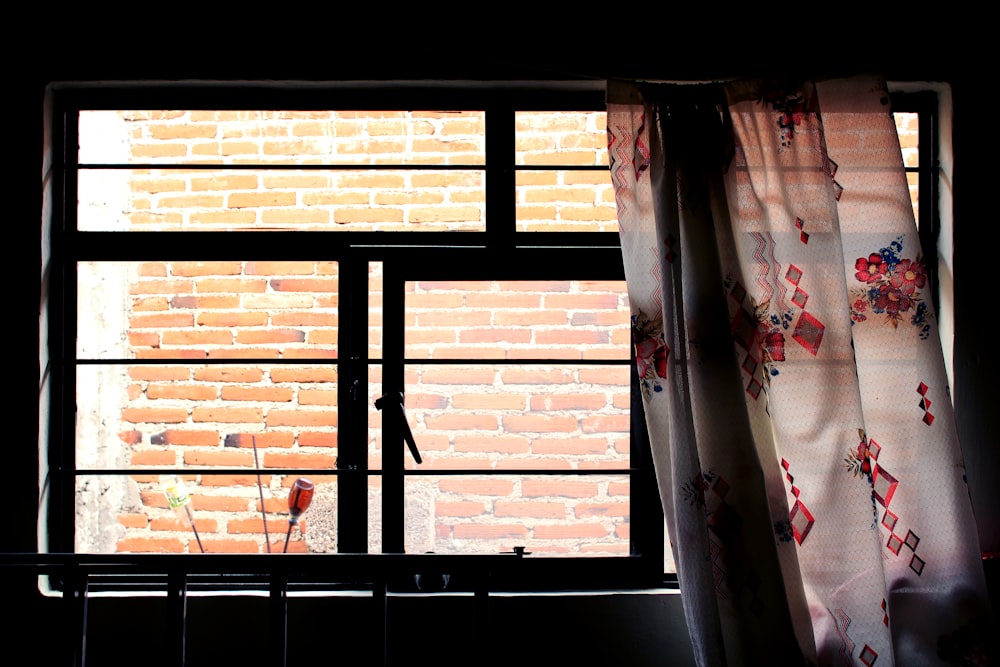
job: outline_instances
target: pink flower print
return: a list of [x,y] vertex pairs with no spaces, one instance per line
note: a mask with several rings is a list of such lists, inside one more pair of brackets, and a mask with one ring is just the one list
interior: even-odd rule
[[651,338],[647,338],[636,343],[637,370],[640,377],[647,378],[654,374],[658,377],[665,378],[667,371],[667,348],[663,342]]
[[890,318],[894,319],[911,308],[913,304],[913,300],[899,288],[894,287],[889,284],[879,286],[877,295],[873,301],[873,309],[877,312],[885,312]]
[[764,345],[771,360],[776,361],[785,361],[785,339],[782,333],[777,331],[768,333],[764,336]]
[[914,262],[908,259],[903,259],[896,266],[891,275],[890,280],[892,286],[897,288],[903,293],[907,295],[913,295],[917,288],[923,288],[926,283],[926,276],[924,266],[919,262]]
[[887,268],[880,254],[873,253],[867,258],[858,258],[855,263],[856,279],[865,283],[872,283],[877,281],[886,274]]

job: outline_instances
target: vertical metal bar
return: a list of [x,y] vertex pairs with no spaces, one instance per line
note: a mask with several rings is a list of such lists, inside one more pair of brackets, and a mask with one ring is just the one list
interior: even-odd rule
[[64,586],[63,597],[66,603],[64,607],[68,622],[75,631],[70,635],[74,639],[66,649],[70,652],[69,663],[75,667],[86,667],[86,648],[88,609],[88,580],[86,575],[74,572],[64,577]]
[[168,575],[167,614],[168,641],[173,648],[173,662],[180,667],[184,667],[186,660],[186,610],[187,574],[174,572]]
[[[487,572],[477,582],[474,594],[475,646],[490,646],[490,641],[487,635],[488,631],[493,625],[490,615],[489,575]],[[486,658],[486,665],[493,665],[496,658],[489,654]]]
[[[382,485],[383,500],[382,507],[383,553],[403,553],[405,548],[404,531],[404,453],[405,447],[402,426],[402,411],[394,409],[380,410],[383,430]],[[396,392],[404,392],[405,323],[405,277],[398,263],[385,262],[383,274],[383,344],[382,395],[390,395]]]
[[388,651],[389,647],[388,626],[388,607],[387,580],[377,576],[372,586],[373,600],[373,621],[372,625],[374,634],[373,637],[381,637],[382,641],[382,666],[388,665]]
[[341,417],[337,435],[338,453],[337,463],[338,473],[338,551],[349,553],[367,553],[368,535],[367,512],[359,512],[358,508],[367,508],[367,472],[368,344],[368,262],[342,255],[339,259],[338,284],[339,300],[338,365],[338,401]]
[[269,609],[270,627],[270,648],[271,654],[269,664],[280,667],[285,667],[287,658],[287,576],[283,574],[272,574],[270,582]]
[[488,107],[485,114],[486,181],[485,195],[486,201],[486,229],[491,245],[513,246],[516,232],[516,187],[515,164],[515,110],[510,106],[495,104]]

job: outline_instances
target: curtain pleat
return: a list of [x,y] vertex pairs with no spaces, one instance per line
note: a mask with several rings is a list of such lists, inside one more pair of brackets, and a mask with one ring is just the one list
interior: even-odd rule
[[608,98],[608,137],[639,375],[659,488],[696,660],[699,665],[940,665],[939,646],[990,611],[943,362],[895,127],[884,83],[873,76],[813,83],[642,84],[623,103]]

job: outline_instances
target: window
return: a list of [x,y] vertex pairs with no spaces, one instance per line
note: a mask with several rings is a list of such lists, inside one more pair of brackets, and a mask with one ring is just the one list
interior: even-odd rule
[[[631,357],[629,314],[607,160],[603,87],[527,89],[500,85],[487,88],[68,88],[56,90],[56,125],[63,127],[61,205],[52,230],[49,311],[48,433],[46,429],[47,551],[102,555],[223,553],[238,557],[286,554],[526,554],[516,585],[524,590],[650,587],[672,579]],[[293,518],[288,500],[298,479],[313,493],[305,514]]]
[[[524,87],[495,84],[488,87],[68,87],[55,90],[61,179],[51,239],[43,402],[48,421],[41,430],[47,525],[41,548],[50,552],[110,555],[227,553],[231,562],[265,554],[528,554],[515,586],[526,590],[648,587],[674,581],[632,363],[627,299],[607,164],[603,87]],[[935,202],[933,132],[920,131],[913,193]],[[896,106],[904,136],[908,112],[933,129],[933,100],[903,95]],[[300,478],[314,485],[306,514],[292,522],[287,498]],[[926,248],[933,248],[938,226],[933,206],[917,209]],[[168,486],[182,481],[178,512],[169,508]]]

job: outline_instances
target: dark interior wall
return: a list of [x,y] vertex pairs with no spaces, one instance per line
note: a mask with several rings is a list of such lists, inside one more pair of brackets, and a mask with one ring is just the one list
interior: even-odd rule
[[[800,26],[793,31],[783,15],[774,15],[755,32],[746,24],[727,30],[678,27],[660,50],[651,47],[648,35],[633,33],[605,54],[596,45],[618,39],[603,32],[557,49],[550,39],[556,28],[520,25],[503,35],[507,44],[485,45],[438,24],[410,37],[395,37],[342,19],[323,24],[301,21],[282,40],[264,40],[259,31],[227,26],[222,41],[176,24],[145,38],[111,30],[70,32],[71,26],[52,27],[40,20],[26,29],[29,48],[6,94],[5,116],[10,113],[6,200],[14,203],[8,258],[17,317],[7,321],[8,344],[27,351],[14,355],[26,381],[39,385],[39,366],[27,358],[37,346],[42,195],[42,100],[46,84],[56,81],[216,79],[255,80],[313,80],[645,78],[671,80],[793,75],[822,76],[881,70],[890,79],[944,81],[953,85],[955,162],[954,184],[956,336],[954,397],[962,441],[978,444],[967,452],[971,490],[976,507],[999,507],[997,479],[999,439],[992,410],[994,358],[986,336],[992,330],[988,290],[995,272],[984,240],[995,237],[990,163],[995,142],[984,139],[983,97],[973,83],[986,45],[944,55],[938,39],[953,27],[939,22],[926,34],[901,33],[893,37],[869,24],[834,44]],[[482,634],[461,597],[429,601],[401,600],[390,605],[389,627],[412,620],[390,652],[395,664],[490,664],[469,653],[520,665],[581,664],[693,664],[678,596],[501,598],[491,605],[489,631]],[[93,664],[169,664],[161,600],[95,601],[90,613],[90,655],[102,658]],[[35,552],[38,486],[37,397],[18,381],[6,395],[14,398],[9,414],[27,422],[9,430],[6,452],[12,467],[2,552]],[[364,624],[370,600],[297,603],[291,607],[290,664],[320,663],[367,664],[363,659],[337,661],[336,650],[353,651],[374,641]],[[194,598],[189,609],[191,665],[210,658],[259,665],[261,655],[245,639],[262,635],[263,604]],[[57,602],[38,597],[33,579],[0,571],[0,585],[11,602],[3,636],[12,644],[30,647],[36,664],[56,664],[68,641]],[[996,525],[980,525],[984,550],[1000,550]],[[512,52],[537,42],[552,50],[547,54]],[[721,44],[753,50],[750,55],[717,52]],[[346,620],[356,631],[338,636],[330,630]],[[346,39],[357,27],[364,35]]]

